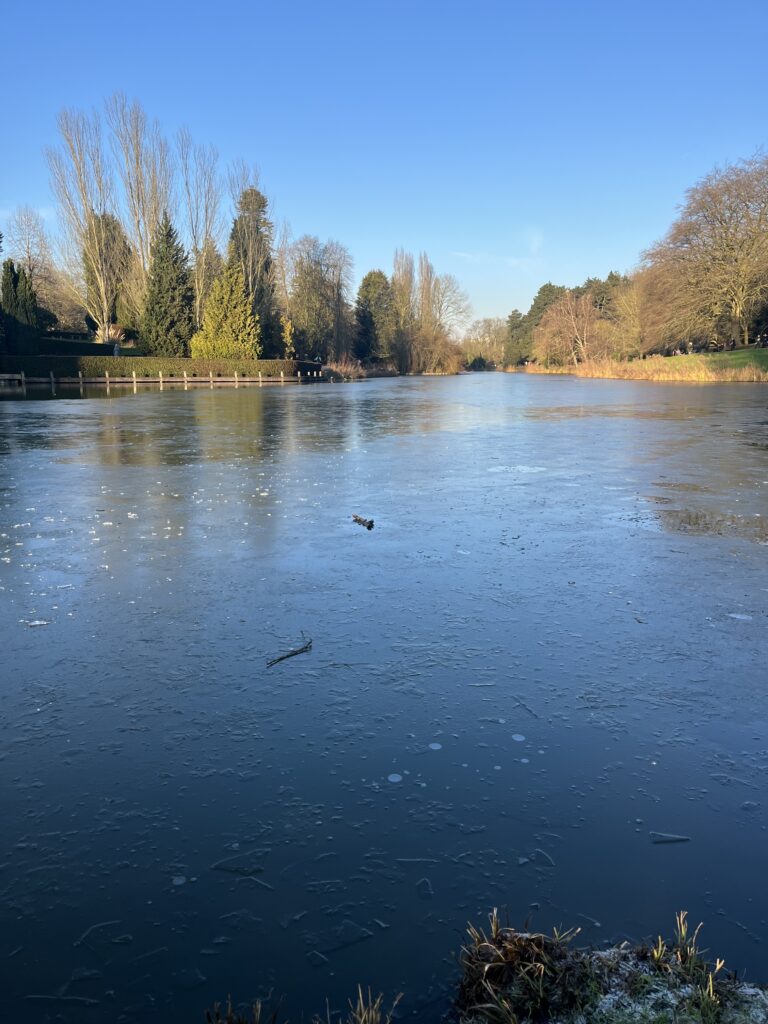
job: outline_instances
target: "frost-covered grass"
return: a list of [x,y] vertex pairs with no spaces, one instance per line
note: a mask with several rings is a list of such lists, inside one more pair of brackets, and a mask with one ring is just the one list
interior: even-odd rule
[[722,960],[709,963],[697,946],[700,926],[691,934],[684,911],[677,915],[675,934],[669,945],[660,937],[653,946],[621,946],[605,951],[576,949],[572,944],[577,931],[546,936],[502,927],[494,911],[488,932],[470,926],[468,943],[462,953],[463,977],[458,1003],[460,1024],[650,1024],[768,1024],[768,992],[763,988],[751,986],[724,972]]
[[[768,988],[747,983],[726,972],[722,960],[709,961],[697,945],[701,925],[691,932],[684,910],[676,916],[674,935],[668,942],[659,937],[654,944],[631,946],[628,942],[606,950],[584,950],[573,945],[579,929],[545,935],[503,927],[494,909],[487,930],[469,926],[469,940],[461,952],[462,979],[452,1019],[458,1024],[768,1024]],[[392,1024],[400,996],[388,1008],[382,996],[358,987],[355,998],[349,1001],[346,1013],[313,1017],[311,1024]],[[229,1001],[225,1009],[218,1005],[206,1014],[207,1024],[285,1024],[279,1009],[267,1012],[260,1003],[239,1011]]]
[[[392,1024],[393,1014],[400,997],[396,998],[390,1007],[386,1008],[383,995],[374,996],[369,988],[366,992],[358,985],[356,997],[349,1001],[346,1016],[336,1018],[334,1024]],[[216,1005],[213,1010],[206,1013],[207,1024],[279,1024],[281,1018],[279,1008],[267,1012],[260,1001],[244,1012],[236,1010],[229,999],[226,1008]],[[327,1008],[325,1018],[315,1016],[311,1024],[332,1024],[330,1010]]]

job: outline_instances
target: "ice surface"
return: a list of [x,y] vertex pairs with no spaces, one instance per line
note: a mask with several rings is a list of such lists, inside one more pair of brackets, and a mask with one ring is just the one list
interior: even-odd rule
[[[655,936],[684,907],[728,966],[763,979],[768,689],[765,685],[768,439],[765,388],[748,385],[693,387],[484,374],[453,379],[371,381],[350,387],[188,392],[0,403],[0,629],[4,668],[0,690],[0,809],[4,826],[0,955],[5,1012],[35,1024],[187,1024],[216,1000],[287,992],[286,1018],[344,1006],[358,981],[405,996],[402,1012],[435,1023],[449,1003],[461,929],[496,906],[540,929],[592,920],[590,939]],[[264,663],[304,634],[313,638],[312,656],[291,658],[269,673]],[[349,530],[349,515],[360,507],[376,519],[375,532]],[[652,843],[651,831],[691,841]]]

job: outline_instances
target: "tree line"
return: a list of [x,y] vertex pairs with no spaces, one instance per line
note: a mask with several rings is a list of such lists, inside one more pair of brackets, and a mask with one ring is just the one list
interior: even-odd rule
[[46,152],[62,227],[54,247],[41,216],[27,205],[17,208],[8,219],[0,285],[0,345],[18,352],[45,330],[88,331],[102,342],[134,345],[148,355],[217,358],[291,358],[387,365],[401,372],[436,372],[466,365],[476,368],[534,361],[564,365],[605,358],[630,359],[652,353],[733,347],[768,338],[768,157],[756,156],[713,171],[689,190],[667,235],[643,253],[641,265],[631,273],[589,279],[575,287],[544,283],[527,312],[473,321],[458,345],[455,340],[470,314],[467,300],[454,276],[437,273],[427,255],[396,251],[390,272],[375,268],[365,275],[353,300],[351,255],[342,244],[306,235],[293,239],[286,228],[277,229],[255,170],[241,161],[224,170],[214,146],[196,143],[185,128],[170,142],[139,104],[118,93],[92,114],[64,109],[58,117],[58,144]]
[[[628,275],[612,272],[605,279],[591,278],[573,289],[548,282],[540,288],[526,314],[514,309],[507,319],[501,346],[502,321],[493,321],[494,356],[510,366],[531,360],[548,364],[565,365],[603,359],[631,359],[650,354],[723,349],[768,342],[768,156],[756,156],[711,172],[687,191],[678,215],[664,237],[643,253],[640,267]],[[488,337],[475,327],[474,334],[465,337],[464,349],[484,355],[477,338]]]
[[396,252],[391,273],[373,269],[363,279],[355,300],[351,294],[353,265],[349,251],[338,242],[305,235],[293,240],[287,228],[277,230],[255,169],[242,162],[223,170],[215,147],[196,143],[185,128],[170,142],[140,104],[119,93],[109,98],[101,111],[62,110],[58,118],[58,144],[46,152],[61,228],[54,247],[38,212],[21,206],[9,218],[6,235],[11,257],[2,264],[1,321],[6,347],[18,350],[45,329],[85,330],[103,343],[133,345],[148,355],[212,358],[292,358],[389,364],[403,372],[425,372],[456,368],[461,358],[454,335],[467,316],[467,299],[453,276],[437,274],[427,256]]

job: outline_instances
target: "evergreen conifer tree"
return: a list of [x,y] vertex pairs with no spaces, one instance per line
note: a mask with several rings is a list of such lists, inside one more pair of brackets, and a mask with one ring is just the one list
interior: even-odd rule
[[393,306],[391,285],[386,275],[381,270],[373,270],[366,274],[359,287],[355,311],[356,327],[354,350],[355,355],[361,360],[390,358],[395,330],[395,319]]
[[248,187],[242,191],[238,200],[236,214],[230,234],[229,259],[239,262],[243,274],[245,290],[251,301],[254,315],[260,325],[260,342],[270,358],[279,355],[282,348],[279,312],[275,289],[275,275],[272,252],[274,227],[268,216],[268,200],[256,187]]
[[2,306],[6,317],[11,318],[15,318],[16,314],[16,293],[18,277],[13,260],[8,259],[3,262],[2,269],[2,281],[0,287],[0,291]]
[[19,351],[38,334],[40,323],[36,294],[30,279],[23,267],[16,268],[13,260],[9,259],[3,263],[0,287],[0,306],[3,310],[0,314],[3,324],[5,344],[11,349]]
[[[5,349],[5,320],[4,311],[2,303],[2,284],[0,279],[0,353]],[[2,252],[3,237],[2,232],[0,232],[0,255]]]
[[213,284],[206,305],[202,328],[191,338],[191,353],[194,358],[223,359],[257,359],[261,353],[259,323],[253,313],[251,303],[246,291],[242,270],[239,263],[233,260]]
[[[2,301],[2,278],[0,278],[0,353],[5,349],[6,332],[5,329],[5,318],[4,307]],[[3,236],[1,231],[0,233],[0,255],[2,252],[3,244]]]
[[37,297],[31,279],[24,268],[20,267],[17,274],[16,291],[16,309],[15,316],[18,322],[25,327],[36,330],[39,326]]
[[144,348],[149,354],[161,356],[185,356],[189,354],[189,345],[194,327],[194,296],[186,253],[166,212],[159,226],[153,243],[146,302],[141,324],[141,335]]

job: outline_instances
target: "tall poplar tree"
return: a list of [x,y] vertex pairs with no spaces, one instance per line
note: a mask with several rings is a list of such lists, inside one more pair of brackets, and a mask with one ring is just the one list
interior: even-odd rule
[[194,327],[194,296],[186,253],[166,211],[159,225],[152,245],[146,301],[140,329],[144,350],[153,355],[174,357],[187,356]]

